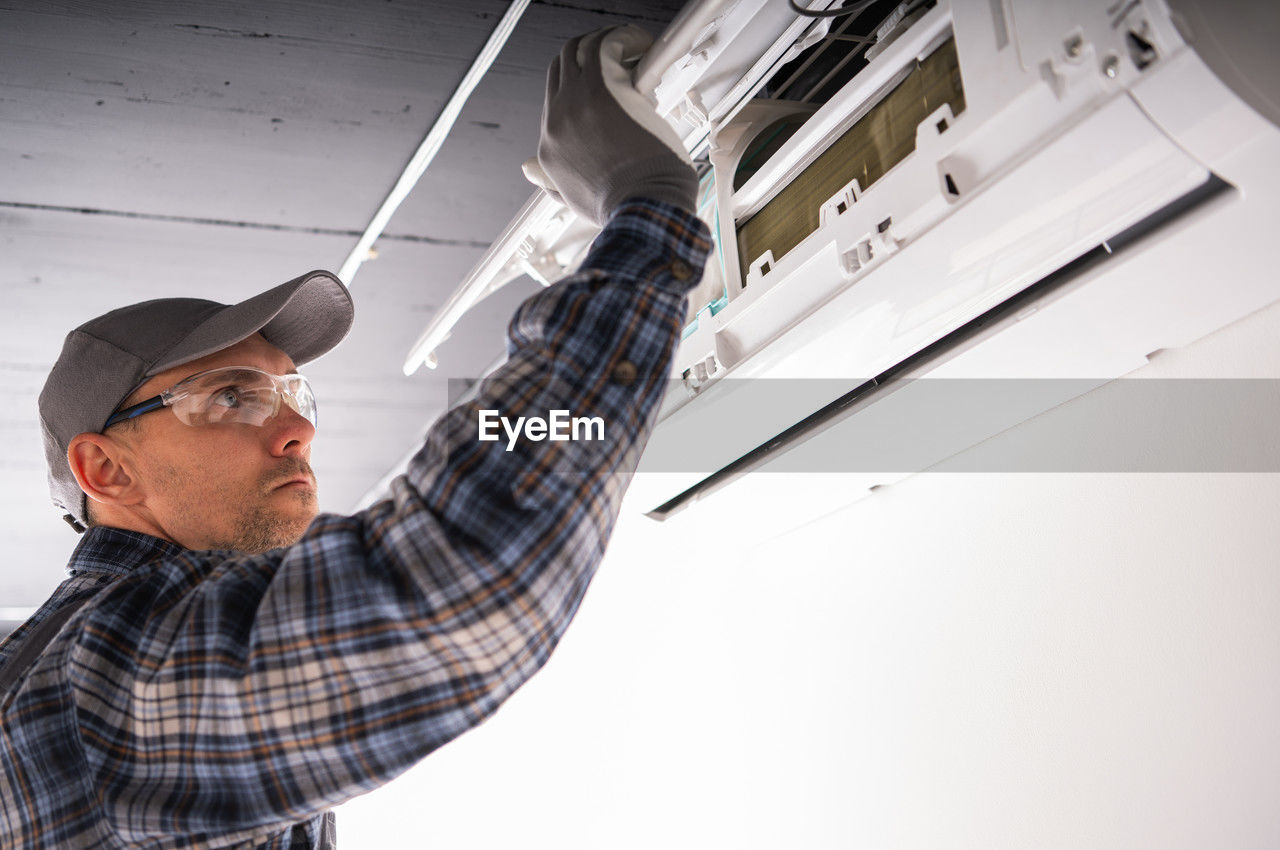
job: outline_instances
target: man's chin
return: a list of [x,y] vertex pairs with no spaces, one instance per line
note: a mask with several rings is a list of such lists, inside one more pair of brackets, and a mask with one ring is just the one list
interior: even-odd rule
[[[274,491],[270,503],[242,518],[238,531],[237,550],[256,554],[273,549],[289,546],[299,541],[318,513],[318,504],[314,490],[299,489],[293,492]],[[284,499],[274,498],[283,495]]]
[[296,494],[296,502],[278,514],[282,542],[276,546],[287,546],[297,542],[303,535],[314,519],[318,514],[318,502],[314,490],[308,492]]

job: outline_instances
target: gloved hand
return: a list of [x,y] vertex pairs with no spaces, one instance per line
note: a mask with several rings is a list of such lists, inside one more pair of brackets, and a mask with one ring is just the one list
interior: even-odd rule
[[623,60],[638,57],[652,42],[648,34],[637,26],[631,25],[596,32],[570,40],[549,66],[537,160],[524,163],[528,179],[548,190],[575,212],[601,226],[618,205],[631,197],[645,197],[694,210],[698,181],[681,140],[644,97],[634,89]]

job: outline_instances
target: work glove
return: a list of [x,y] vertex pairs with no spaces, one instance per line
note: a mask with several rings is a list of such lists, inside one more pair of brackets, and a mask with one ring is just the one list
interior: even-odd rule
[[601,226],[617,206],[629,198],[642,197],[670,203],[693,211],[699,182],[679,136],[633,86],[625,62],[638,58],[652,41],[648,33],[631,25],[595,32],[570,40],[549,66],[537,159],[524,164],[525,175],[581,216]]

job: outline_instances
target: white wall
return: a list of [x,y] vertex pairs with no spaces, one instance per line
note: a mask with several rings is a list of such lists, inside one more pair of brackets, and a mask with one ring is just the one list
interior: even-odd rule
[[[920,474],[790,531],[752,527],[699,528],[697,507],[662,526],[630,512],[570,634],[547,668],[487,725],[445,748],[393,785],[345,807],[338,823],[344,846],[613,848],[1280,847],[1280,520],[1280,474]],[[1280,372],[1280,307],[1271,307],[1181,351],[1166,352],[1143,371],[1152,376],[1276,377]]]

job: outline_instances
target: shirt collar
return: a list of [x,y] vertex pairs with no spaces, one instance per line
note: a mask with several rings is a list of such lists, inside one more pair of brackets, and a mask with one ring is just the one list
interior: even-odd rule
[[94,572],[125,575],[133,568],[166,556],[175,555],[185,550],[181,546],[141,532],[101,526],[96,526],[87,530],[81,538],[67,565],[67,571],[70,576],[75,576],[88,572]]

